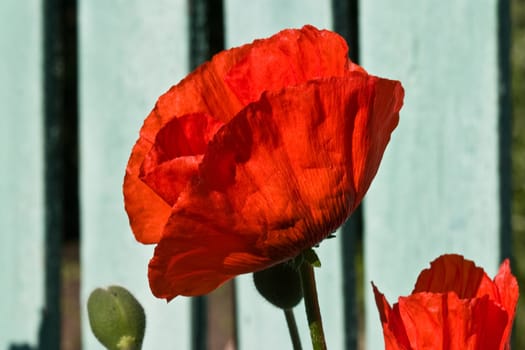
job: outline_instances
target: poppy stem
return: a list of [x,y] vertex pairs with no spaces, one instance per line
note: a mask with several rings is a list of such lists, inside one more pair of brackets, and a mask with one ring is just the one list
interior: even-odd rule
[[300,339],[298,330],[292,307],[288,309],[283,309],[288,327],[288,328],[292,342],[293,348],[295,350],[302,350],[301,340]]
[[301,264],[301,277],[306,313],[309,326],[313,350],[326,350],[327,348],[322,323],[316,287],[314,271],[313,266],[308,262],[306,261]]

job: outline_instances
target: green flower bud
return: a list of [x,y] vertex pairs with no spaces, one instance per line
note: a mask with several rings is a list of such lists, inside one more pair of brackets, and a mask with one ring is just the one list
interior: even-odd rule
[[295,264],[291,261],[273,266],[265,270],[260,271],[253,273],[254,283],[256,288],[265,299],[274,305],[282,309],[290,309],[297,305],[301,300],[303,296],[300,275]]
[[91,328],[94,335],[108,350],[137,350],[141,349],[145,330],[145,316],[144,309],[134,296],[124,288],[119,286],[111,286],[106,289],[97,288],[90,295],[87,302],[88,315]]

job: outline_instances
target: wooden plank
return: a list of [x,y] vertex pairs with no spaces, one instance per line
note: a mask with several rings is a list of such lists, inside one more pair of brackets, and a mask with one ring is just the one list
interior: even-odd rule
[[14,0],[0,1],[0,51],[2,55],[0,70],[0,103],[3,107],[3,114],[0,120],[0,160],[2,172],[0,183],[0,220],[3,228],[0,234],[0,286],[1,290],[0,307],[0,348],[4,350],[16,345],[37,348],[44,304],[44,236],[43,129],[43,98],[42,89],[43,83],[42,64],[43,58],[42,1],[21,2]]
[[[427,267],[430,261],[444,253],[459,253],[485,267],[491,275],[495,272],[501,260],[502,223],[500,214],[498,128],[499,102],[497,0],[450,0],[435,2],[369,0],[360,3],[361,63],[370,73],[401,80],[407,92],[399,125],[386,152],[382,165],[365,202],[365,282],[374,281],[392,303],[400,296],[410,293],[420,270]],[[379,320],[370,286],[366,285],[366,321],[368,349],[381,349],[382,340]]]
[[[96,287],[117,284],[127,287],[144,306],[147,316],[147,324],[144,349],[158,349],[169,348],[188,349],[190,345],[190,327],[189,298],[178,298],[170,303],[154,298],[149,289],[147,278],[147,264],[153,253],[153,246],[143,246],[134,240],[123,205],[122,185],[125,168],[132,147],[137,138],[142,121],[153,107],[157,98],[186,74],[188,65],[187,9],[185,0],[145,2],[137,0],[125,1],[90,1],[79,2],[80,66],[80,99],[82,230],[82,306],[91,291]],[[83,346],[87,349],[101,348],[91,333],[84,313],[83,334]]]
[[[329,28],[333,25],[330,2],[296,0],[284,2],[276,0],[268,1],[256,1],[226,0],[225,8],[226,47],[231,47],[250,42],[257,38],[267,37],[285,28],[300,27],[309,23],[321,28]],[[263,300],[253,286],[252,274],[237,277],[237,316],[239,349],[258,349],[263,343],[266,348],[274,348],[278,349],[291,346],[283,312]],[[323,242],[318,250],[323,266],[316,271],[321,309],[329,349],[342,349],[344,345],[343,306],[340,238]],[[304,348],[308,350],[311,346],[303,303],[294,309]]]

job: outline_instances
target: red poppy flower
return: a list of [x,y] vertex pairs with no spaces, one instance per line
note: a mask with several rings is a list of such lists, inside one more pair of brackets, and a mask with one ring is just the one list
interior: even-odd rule
[[382,324],[386,350],[424,350],[439,349],[462,350],[501,350],[510,348],[509,341],[519,292],[516,279],[511,273],[508,259],[503,262],[496,277],[492,281],[482,268],[476,267],[472,261],[466,260],[461,255],[443,255],[431,263],[430,269],[423,270],[419,276],[413,292],[409,297],[401,297],[392,309],[383,294],[373,285],[376,303],[378,307]]
[[150,286],[155,295],[169,300],[178,295],[198,295],[207,293],[235,275],[259,270],[294,257],[319,242],[338,227],[359,204],[376,173],[391,133],[396,126],[403,98],[401,83],[372,76],[348,59],[346,42],[335,33],[307,26],[299,30],[285,30],[267,39],[219,53],[161,96],[144,123],[130,157],[124,183],[125,205],[135,237],[140,242],[157,244],[149,269]]

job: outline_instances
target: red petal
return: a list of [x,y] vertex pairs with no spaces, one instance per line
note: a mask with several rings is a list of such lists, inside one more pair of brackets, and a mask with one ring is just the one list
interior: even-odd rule
[[476,339],[476,346],[471,349],[488,350],[497,349],[501,350],[508,349],[507,345],[510,341],[510,331],[507,332],[508,325],[512,326],[512,323],[509,323],[508,313],[497,303],[490,299],[488,295],[483,296],[485,297],[478,298],[471,302],[471,312],[470,318],[465,318],[464,323],[471,326],[470,330],[473,335],[473,339]]
[[[232,230],[226,231],[229,223],[219,223],[211,224],[205,221],[201,221],[199,217],[184,217],[180,214],[175,221],[171,219],[166,228],[166,232],[178,232],[178,235],[168,235],[162,239],[155,249],[155,254],[150,262],[148,276],[153,294],[158,297],[170,300],[179,294],[188,296],[205,294],[216,288],[229,279],[247,270],[255,270],[261,266],[268,266],[271,262],[267,259],[250,253],[254,246],[256,237],[242,234]],[[182,229],[186,231],[178,231]]]
[[[486,350],[493,349],[506,350],[510,348],[509,341],[518,295],[518,286],[515,278],[511,273],[508,259],[501,265],[500,270],[493,283],[481,268],[476,267],[473,262],[469,261],[458,255],[443,255],[431,263],[431,268],[421,272],[412,295],[400,298],[392,310],[383,295],[373,287],[383,326],[386,344],[394,343],[386,349],[467,349]],[[410,345],[406,346],[408,338]]]
[[393,118],[392,111],[399,111],[402,107],[404,95],[404,90],[399,86],[394,86],[392,81],[384,79],[376,79],[374,83],[368,85],[369,94],[360,94],[357,103],[361,106],[368,106],[367,108],[359,110],[355,117],[352,139],[352,156],[353,178],[356,189],[356,202],[360,203],[377,172],[385,149],[390,139],[390,134],[397,125],[399,119],[396,114]]
[[143,160],[139,178],[171,206],[175,203],[181,191],[187,186],[190,179],[197,174],[199,164],[207,147],[208,143],[223,123],[205,114],[190,114],[172,120],[163,126],[157,134],[154,145]]
[[[140,132],[140,137],[133,149],[127,166],[124,184],[124,195],[126,210],[130,219],[130,224],[137,240],[143,243],[154,243],[158,242],[170,211],[170,204],[158,195],[139,178],[141,166],[152,147],[160,129],[173,119],[191,114],[203,114],[211,116],[218,121],[226,122],[231,118],[243,107],[232,92],[225,84],[223,78],[227,70],[240,58],[245,50],[233,49],[215,56],[213,60],[201,66],[189,76],[160,97],[153,111],[148,115]],[[187,171],[182,170],[182,177],[177,181],[178,187],[190,177]],[[172,200],[177,195],[173,193],[163,193],[165,197]],[[182,150],[174,150],[174,153],[183,153]],[[190,164],[185,164],[185,169],[188,170]]]
[[[124,192],[125,204],[136,239],[144,243],[158,242],[171,205],[194,172],[194,158],[178,161],[170,165],[165,165],[159,169],[149,169],[146,181],[155,188],[154,192],[139,178],[141,166],[154,143],[158,132],[171,120],[190,114],[205,114],[220,122],[227,122],[232,118],[248,103],[258,98],[263,91],[271,89],[281,89],[289,83],[288,77],[272,74],[273,70],[285,66],[295,71],[299,71],[306,67],[305,74],[294,78],[297,83],[322,76],[336,71],[342,74],[345,69],[364,72],[360,67],[348,62],[346,45],[341,37],[328,31],[319,31],[309,25],[300,30],[285,30],[268,39],[255,41],[251,44],[221,52],[210,61],[204,64],[159,98],[154,110],[148,115],[140,132],[140,137],[133,149],[127,168],[124,184]],[[253,58],[262,59],[261,55],[254,57],[252,52],[276,51],[272,46],[278,46],[297,56],[296,58],[278,56],[257,62],[253,62]],[[270,78],[254,73],[248,81],[242,79],[239,75],[242,71],[256,66],[262,72],[274,77]],[[173,189],[165,188],[165,184],[168,179],[175,184]],[[238,89],[245,88],[249,91],[248,97]],[[185,153],[183,149],[175,148],[173,153]],[[186,154],[190,156],[197,156],[200,154]],[[244,97],[239,100],[237,94]]]
[[506,312],[486,295],[484,297],[471,300],[460,300],[455,293],[417,293],[407,297],[401,297],[392,309],[382,294],[373,286],[377,306],[379,310],[382,323],[386,350],[422,350],[426,349],[471,350],[503,350],[505,341],[504,332],[508,319]]
[[[285,89],[281,92],[264,94],[260,101],[251,104],[215,135],[201,164],[199,178],[192,182],[191,187],[180,195],[150,265],[150,284],[154,294],[168,299],[180,294],[193,295],[206,293],[234,275],[257,270],[293,257],[317,243],[338,227],[358,204],[376,172],[378,164],[391,133],[397,122],[402,96],[402,86],[397,82],[383,80],[360,73],[348,73],[345,77],[321,80]],[[386,104],[386,108],[377,108],[378,101]]]
[[507,319],[506,312],[486,296],[471,301],[459,299],[455,293],[419,293],[406,297],[399,298],[398,309],[394,307],[403,321],[412,349],[421,349],[480,350],[499,349]]
[[511,274],[510,263],[507,258],[501,265],[499,271],[494,280],[494,282],[498,289],[500,298],[499,301],[502,306],[508,313],[508,320],[503,339],[508,339],[505,349],[509,349],[510,336],[514,319],[517,304],[519,296],[519,287],[516,278]]
[[[258,100],[264,91],[277,91],[284,87],[293,86],[311,80],[327,77],[343,76],[348,70],[348,46],[342,37],[330,31],[320,31],[311,26],[306,26],[300,30],[285,30],[268,40],[263,46],[257,42],[247,55],[229,70],[225,78],[228,84],[240,100],[245,104]],[[362,71],[360,67],[352,65]]]
[[154,192],[140,180],[138,176],[140,167],[145,156],[150,147],[149,143],[143,139],[139,139],[134,147],[127,166],[123,189],[125,201],[125,208],[129,218],[131,227],[137,240],[143,243],[156,243],[159,239],[166,222],[171,212],[171,207]]
[[472,261],[464,259],[462,255],[449,254],[441,256],[432,262],[430,269],[426,269],[421,272],[417,280],[413,293],[422,292],[445,293],[450,292],[454,292],[462,299],[467,299],[488,294],[493,299],[499,302],[498,292],[494,284],[482,268],[477,267]]
[[144,172],[148,172],[148,168],[152,168],[162,163],[179,157],[197,155],[205,153],[208,143],[223,124],[223,123],[208,115],[200,113],[201,114],[191,114],[173,119],[162,127],[157,134],[154,145],[146,157],[143,164]]
[[[189,182],[198,172],[198,167],[203,157],[202,155],[197,156],[186,156],[173,159],[165,162],[157,166],[144,175],[139,178],[153,191],[171,208],[174,204],[183,190],[187,187]],[[163,224],[167,224],[165,220]]]
[[518,285],[515,278],[511,273],[508,259],[501,265],[500,270],[493,282],[483,270],[475,265],[472,261],[466,260],[461,256],[457,255],[444,255],[431,263],[431,268],[423,271],[420,275],[413,293],[423,291],[427,291],[436,293],[454,291],[461,299],[466,299],[484,296],[488,296],[496,305],[500,305],[507,313],[508,317],[504,332],[502,339],[510,339],[516,306],[519,294]]
[[372,283],[373,290],[377,307],[379,312],[382,325],[385,344],[385,350],[411,350],[410,342],[406,333],[403,322],[398,312],[393,312],[392,308],[382,293],[378,290],[376,286]]

